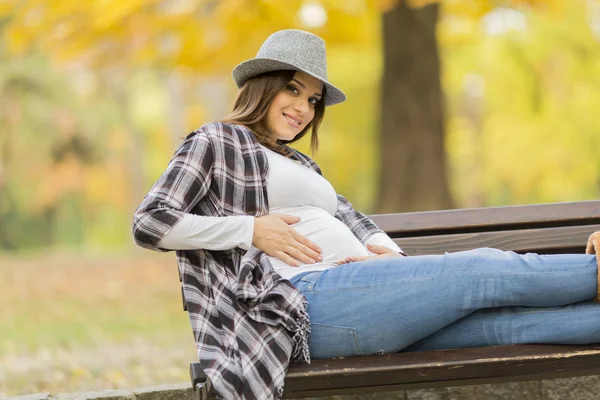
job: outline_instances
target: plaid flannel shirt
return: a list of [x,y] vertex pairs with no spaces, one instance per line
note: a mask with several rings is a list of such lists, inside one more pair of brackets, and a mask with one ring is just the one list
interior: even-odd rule
[[[189,315],[201,365],[212,384],[218,399],[276,399],[282,397],[284,379],[290,359],[310,362],[307,339],[310,329],[306,300],[290,282],[280,277],[273,269],[265,253],[253,246],[247,252],[240,248],[222,251],[194,250],[177,251],[177,259]],[[187,213],[210,216],[252,215],[259,217],[269,212],[267,189],[268,164],[266,155],[252,132],[244,126],[221,123],[210,123],[189,134],[178,148],[165,171],[146,196],[134,215],[133,232],[136,243],[145,248],[162,251],[158,246],[160,239]],[[347,225],[363,244],[375,232],[381,232],[369,218],[354,210],[346,199],[338,195],[338,207],[335,216]],[[321,174],[320,169],[311,158],[293,149],[292,158]]]

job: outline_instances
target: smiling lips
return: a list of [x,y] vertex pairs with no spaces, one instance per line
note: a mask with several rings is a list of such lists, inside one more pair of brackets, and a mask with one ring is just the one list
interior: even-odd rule
[[289,124],[296,128],[299,128],[302,123],[302,120],[292,116],[285,113],[283,113],[284,118],[285,117]]

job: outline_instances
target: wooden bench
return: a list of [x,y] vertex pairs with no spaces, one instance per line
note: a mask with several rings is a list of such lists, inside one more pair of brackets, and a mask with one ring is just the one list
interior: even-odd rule
[[[331,359],[313,360],[311,364],[292,363],[286,377],[284,398],[296,398],[397,390],[532,380],[600,374],[600,344],[582,346],[564,345],[521,345],[392,354]],[[394,214],[372,216],[373,220],[409,255],[437,254],[483,247],[491,247],[523,253],[530,252],[545,254],[568,253],[583,253],[588,235],[595,231],[600,231],[600,201],[579,202]],[[201,400],[211,398],[211,385],[197,363],[191,363],[190,370],[192,385]]]

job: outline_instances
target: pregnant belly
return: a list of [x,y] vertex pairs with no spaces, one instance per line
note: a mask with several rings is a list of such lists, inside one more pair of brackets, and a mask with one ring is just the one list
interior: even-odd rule
[[300,221],[292,226],[299,234],[303,235],[322,249],[323,262],[335,262],[349,256],[365,256],[369,254],[362,244],[354,235],[346,225],[323,209],[307,206],[298,207],[282,208],[269,211],[272,213],[278,213],[292,215],[300,217]]

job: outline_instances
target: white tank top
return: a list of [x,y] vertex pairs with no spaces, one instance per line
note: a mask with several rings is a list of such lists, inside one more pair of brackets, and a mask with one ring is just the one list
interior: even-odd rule
[[314,264],[303,264],[298,267],[293,267],[274,257],[269,257],[270,261],[277,272],[284,278],[288,279],[297,274],[309,271],[317,271],[327,269],[337,265],[336,261],[343,259],[348,256],[365,256],[370,255],[364,246],[344,223],[334,217],[337,207],[337,196],[335,190],[327,180],[313,170],[302,165],[263,146],[267,155],[269,166],[269,175],[267,185],[268,198],[270,213],[287,214],[300,217],[300,221],[292,227],[299,233],[307,237],[322,249],[323,262]]

